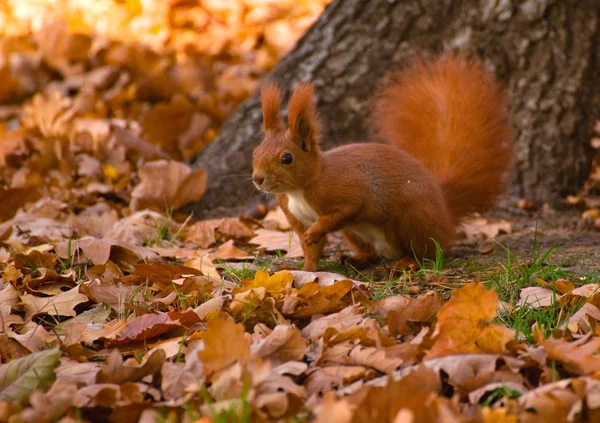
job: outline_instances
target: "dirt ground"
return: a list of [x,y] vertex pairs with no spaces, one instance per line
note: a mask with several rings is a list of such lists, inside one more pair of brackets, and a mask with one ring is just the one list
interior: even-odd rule
[[[510,265],[526,264],[549,253],[544,259],[544,265],[549,264],[559,266],[580,283],[594,282],[600,280],[600,232],[591,225],[587,225],[581,218],[581,212],[576,210],[560,211],[546,208],[533,212],[529,212],[505,206],[483,216],[493,221],[509,221],[512,225],[512,232],[498,235],[493,242],[492,252],[480,253],[481,245],[487,241],[475,242],[460,242],[445,252],[444,274],[447,278],[447,287],[451,288],[470,280],[490,281],[494,274],[502,271],[504,266]],[[398,277],[390,272],[390,262],[382,261],[370,267],[358,271],[347,265],[341,264],[339,259],[340,253],[348,253],[339,236],[332,234],[319,265],[319,270],[342,274],[354,279],[375,282],[379,285]],[[258,260],[256,264],[268,262],[275,263],[270,269],[274,271],[287,266],[301,267],[302,259],[284,260],[270,255]]]
[[[486,255],[480,253],[476,245],[459,245],[448,252],[447,266],[452,267],[467,259],[479,265],[474,267],[491,268],[507,263],[508,250],[520,262],[532,259],[536,251],[543,253],[554,247],[553,251],[548,260],[553,264],[559,264],[571,272],[580,276],[600,275],[600,231],[587,224],[582,220],[580,211],[558,211],[547,209],[543,209],[537,212],[524,212],[520,210],[503,208],[488,215],[490,219],[504,219],[512,222],[512,232],[508,234],[501,234],[495,238],[496,245],[493,252]],[[462,270],[469,274],[468,268]]]

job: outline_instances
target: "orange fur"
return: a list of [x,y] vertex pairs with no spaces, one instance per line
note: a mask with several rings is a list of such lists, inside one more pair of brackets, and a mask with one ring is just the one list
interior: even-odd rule
[[312,144],[307,147],[314,147],[320,137],[320,123],[316,111],[314,101],[314,84],[300,84],[293,92],[288,105],[288,120],[290,132],[294,135],[302,138],[301,130],[303,129],[303,126],[310,131],[309,137]]
[[499,86],[479,63],[456,56],[448,56],[434,63],[418,63],[412,68],[397,74],[392,84],[377,97],[373,119],[377,133],[390,145],[371,143],[348,144],[323,152],[319,150],[320,124],[314,103],[314,88],[310,85],[300,85],[293,93],[288,106],[288,131],[278,125],[279,113],[274,110],[280,99],[277,89],[263,90],[263,110],[265,117],[265,138],[253,153],[253,181],[260,190],[274,194],[295,231],[299,234],[305,257],[304,270],[316,270],[328,232],[341,230],[360,258],[372,258],[374,253],[393,258],[414,253],[419,257],[435,254],[435,240],[445,249],[456,238],[456,226],[467,213],[488,209],[506,187],[511,155],[509,143],[511,132],[507,117],[505,98]]
[[383,90],[375,104],[373,116],[373,124],[379,136],[388,143],[406,151],[422,163],[441,184],[446,200],[454,219],[458,221],[470,213],[488,210],[505,191],[509,182],[508,176],[512,160],[511,145],[512,129],[508,121],[506,96],[501,87],[479,62],[468,60],[460,56],[450,55],[430,64],[420,60],[411,68],[395,74],[392,85]]
[[266,84],[261,91],[261,96],[263,116],[263,124],[265,132],[273,130],[283,129],[283,126],[280,115],[280,104],[281,104],[279,88],[274,84]]

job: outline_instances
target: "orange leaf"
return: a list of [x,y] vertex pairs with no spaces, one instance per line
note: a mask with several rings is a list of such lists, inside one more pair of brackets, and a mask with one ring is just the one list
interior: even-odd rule
[[426,355],[425,359],[460,353],[502,353],[506,351],[506,345],[514,336],[513,331],[504,326],[490,323],[496,315],[498,300],[496,292],[492,290],[488,291],[482,283],[469,283],[454,292],[452,298],[440,309],[434,333],[433,345]]
[[207,324],[207,330],[201,334],[205,344],[204,350],[198,352],[198,358],[204,365],[207,373],[214,373],[224,369],[236,362],[246,363],[250,357],[250,345],[248,340],[245,336],[245,331],[243,325],[235,323],[231,317],[225,318],[217,318],[209,320]]

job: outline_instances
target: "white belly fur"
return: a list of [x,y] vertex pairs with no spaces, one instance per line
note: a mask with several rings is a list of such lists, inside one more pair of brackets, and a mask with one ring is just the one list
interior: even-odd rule
[[[389,244],[386,239],[385,234],[380,228],[364,223],[347,225],[344,230],[352,231],[367,243],[373,246],[380,255],[392,259],[396,259],[401,256],[400,251],[397,247]],[[304,225],[306,230],[318,219],[319,215],[308,203],[305,199],[302,191],[292,193],[288,193],[288,202],[287,206],[290,213]]]
[[303,192],[299,191],[300,192],[288,193],[288,202],[287,206],[291,214],[303,224],[306,228],[310,227],[319,217],[318,213],[308,204],[304,197]]

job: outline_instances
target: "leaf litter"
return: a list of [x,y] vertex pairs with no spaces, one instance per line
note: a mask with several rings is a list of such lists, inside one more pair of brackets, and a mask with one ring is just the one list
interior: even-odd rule
[[[8,2],[0,11],[5,30],[0,45],[0,167],[2,210],[0,214],[0,322],[0,421],[51,422],[93,421],[188,422],[262,421],[309,422],[487,422],[599,421],[600,316],[597,284],[578,286],[566,278],[551,282],[538,278],[535,286],[521,290],[520,299],[509,311],[496,292],[475,281],[453,290],[437,289],[410,296],[366,280],[359,271],[351,278],[333,271],[305,272],[295,269],[302,249],[280,209],[271,210],[261,219],[246,217],[192,221],[177,209],[202,197],[208,180],[204,169],[192,169],[184,162],[210,143],[234,108],[255,90],[261,79],[325,7],[327,0],[308,1],[97,2],[98,8],[68,0],[57,13],[44,1]],[[527,321],[533,335],[526,339],[503,323],[504,314],[533,309],[559,309],[558,323],[550,333],[534,321]],[[464,243],[484,242],[479,252],[490,253],[489,239],[512,230],[511,223],[478,218],[463,225]],[[410,279],[417,270],[410,260],[385,268],[391,274],[400,271],[408,294],[419,282],[436,288],[449,286],[444,275],[433,274],[418,282]],[[586,218],[596,219],[592,176],[582,195],[588,207]]]

